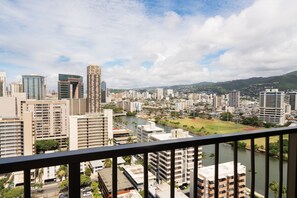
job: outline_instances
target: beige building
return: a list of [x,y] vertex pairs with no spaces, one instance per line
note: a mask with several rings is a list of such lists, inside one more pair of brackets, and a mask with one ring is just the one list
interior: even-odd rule
[[14,83],[10,83],[10,93],[13,97],[15,93],[20,93],[24,92],[23,90],[23,86],[21,82],[12,82]]
[[[234,197],[234,165],[233,161],[225,163],[219,164],[219,173],[218,177],[219,181],[219,197],[223,198],[227,197],[232,198]],[[198,187],[197,192],[199,197],[203,198],[214,197],[215,191],[215,183],[214,179],[215,167],[214,165],[210,166],[199,168],[198,175]],[[246,178],[246,167],[238,162],[238,198],[245,198]],[[190,198],[198,197],[193,195],[193,171],[191,174],[191,187]]]
[[70,110],[69,114],[72,115],[85,115],[87,111],[86,110],[87,104],[87,100],[85,99],[80,98],[78,99],[65,99],[69,101],[69,106]]
[[28,100],[22,104],[21,112],[29,111],[27,112],[33,112],[33,115],[35,124],[35,128],[36,140],[46,140],[53,139],[58,141],[60,145],[60,148],[65,149],[67,148],[67,141],[69,133],[68,121],[69,117],[69,102],[66,100]]
[[0,117],[20,117],[21,115],[21,103],[26,100],[26,94],[24,93],[15,93],[14,96],[10,96],[0,97]]
[[[175,181],[177,185],[181,185],[185,183],[190,183],[190,174],[192,170],[193,172],[194,166],[194,148],[190,148],[176,149],[175,152]],[[170,182],[171,164],[170,165],[171,157],[171,152],[167,150],[166,151],[162,151],[154,153],[149,153],[149,163],[151,167],[151,173],[155,174],[158,182],[164,181],[166,182]],[[150,137],[150,141],[160,141],[177,139],[184,138],[191,138],[192,136],[188,134],[188,131],[183,131],[183,129],[172,129],[171,133],[161,134],[152,134]],[[199,147],[198,152],[198,166],[201,167],[202,165],[202,147]]]
[[71,132],[69,138],[69,146],[70,150],[73,150],[89,148],[100,147],[109,145],[109,141],[113,138],[112,126],[112,122],[113,116],[112,110],[106,108],[103,113],[93,114],[70,116],[69,121],[70,119],[70,130]]
[[98,113],[100,112],[101,104],[101,67],[97,65],[89,65],[87,68],[87,108],[88,112],[93,113]]
[[34,152],[34,140],[35,142],[34,133],[34,126],[32,113],[25,112],[23,117],[22,119],[18,118],[1,118],[0,121],[0,158],[11,157],[13,157],[25,155],[31,155],[36,152]]

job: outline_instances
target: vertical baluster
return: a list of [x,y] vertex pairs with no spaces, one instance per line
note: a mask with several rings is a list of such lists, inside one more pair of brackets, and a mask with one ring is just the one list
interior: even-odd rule
[[24,169],[24,197],[26,198],[30,198],[31,196],[31,180],[30,169],[26,169],[25,171]]
[[148,153],[144,153],[144,198],[148,198],[148,193],[149,195],[148,188]]
[[193,188],[193,195],[194,193],[193,197],[197,197],[198,195],[196,194],[198,194],[197,190],[198,184],[197,180],[198,182],[198,165],[199,167],[198,162],[198,146],[195,146],[194,149],[194,174],[193,178],[194,176],[193,181],[194,181]]
[[252,198],[254,197],[255,187],[255,148],[254,139],[251,139],[251,196]]
[[171,174],[170,174],[171,176],[170,181],[171,181],[170,185],[171,183],[170,188],[171,188],[170,193],[170,197],[173,198],[175,197],[175,193],[174,195],[175,191],[175,150],[173,149],[171,149]]
[[283,135],[280,135],[279,138],[279,193],[278,198],[282,198],[283,181]]
[[117,198],[117,175],[118,177],[117,170],[117,157],[113,157],[112,160],[112,196],[113,198]]
[[69,187],[69,197],[80,197],[80,163],[73,163],[69,164],[69,183],[68,181]]
[[237,141],[234,141],[234,154],[233,152],[234,158],[234,198],[237,198],[238,196],[238,166],[237,168],[238,162],[238,146]]
[[219,196],[219,182],[218,178],[219,170],[219,145],[217,142],[215,145],[215,198],[218,198]]
[[265,197],[269,197],[269,137],[266,137],[265,140],[265,148],[266,146],[265,151],[266,149],[265,154]]
[[288,164],[287,183],[287,197],[290,198],[296,198],[297,196],[297,151],[297,130],[296,128],[293,134],[289,134],[288,156]]

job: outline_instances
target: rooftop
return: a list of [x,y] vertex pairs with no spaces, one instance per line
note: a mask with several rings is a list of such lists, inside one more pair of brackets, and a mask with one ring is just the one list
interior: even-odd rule
[[[229,162],[219,164],[219,174],[218,178],[223,178],[227,176],[233,176],[234,174],[234,166],[233,161]],[[208,179],[209,180],[214,180],[215,169],[215,165],[210,165],[212,166],[201,167],[203,168],[199,169],[199,177],[203,177]],[[244,173],[246,173],[246,167],[243,165],[239,163],[238,164],[238,172],[239,174]]]
[[[112,192],[112,168],[107,168],[103,169],[98,171],[98,172],[100,176],[104,182],[109,192]],[[125,189],[130,189],[134,188],[133,186],[127,178],[122,172],[118,170],[117,173],[118,192],[119,191]]]

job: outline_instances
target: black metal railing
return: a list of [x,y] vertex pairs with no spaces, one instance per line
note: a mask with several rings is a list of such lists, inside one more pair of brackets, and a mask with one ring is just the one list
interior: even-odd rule
[[[148,188],[148,153],[169,150],[171,151],[171,184],[174,184],[175,150],[183,148],[194,147],[194,187],[194,195],[197,195],[198,167],[198,146],[210,145],[215,144],[215,198],[219,197],[218,184],[219,168],[219,144],[229,142],[233,142],[234,162],[234,194],[236,198],[238,194],[238,176],[237,172],[238,154],[238,141],[245,140],[250,140],[251,144],[251,157],[250,161],[251,165],[251,197],[254,197],[255,189],[255,138],[265,138],[266,149],[265,160],[265,197],[269,197],[269,137],[274,136],[279,136],[279,189],[282,189],[283,183],[283,135],[288,134],[289,143],[287,183],[287,197],[292,198],[297,198],[297,188],[296,184],[297,174],[297,127],[289,127],[287,128],[278,128],[274,129],[235,133],[231,134],[217,135],[178,139],[165,141],[143,143],[129,144],[117,146],[104,147],[46,154],[7,158],[0,159],[0,174],[18,171],[24,171],[24,196],[27,198],[31,196],[30,184],[31,186],[30,170],[38,168],[67,164],[69,165],[69,197],[78,197],[80,194],[80,163],[82,162],[100,159],[112,158],[112,169],[113,173],[112,178],[112,197],[117,197],[117,157],[130,155],[143,154],[144,166],[144,196],[148,197],[149,193]],[[171,185],[171,197],[174,198],[175,186]],[[278,198],[282,198],[282,190],[279,190]]]

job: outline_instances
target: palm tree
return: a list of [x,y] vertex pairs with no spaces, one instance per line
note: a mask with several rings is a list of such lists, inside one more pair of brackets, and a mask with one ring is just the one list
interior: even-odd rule
[[59,169],[56,174],[60,181],[62,181],[62,180],[67,178],[68,174],[66,173],[68,173],[67,166],[63,165],[62,164],[59,168]]
[[112,162],[110,158],[106,158],[108,159],[105,159],[104,164],[105,169],[106,168],[110,168],[112,166]]

